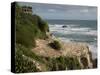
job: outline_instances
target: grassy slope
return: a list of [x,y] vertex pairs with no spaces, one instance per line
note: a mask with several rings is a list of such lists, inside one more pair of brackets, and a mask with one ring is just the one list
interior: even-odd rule
[[21,11],[21,6],[20,8],[17,4],[16,7],[16,15],[15,19],[16,31],[16,57],[15,55],[16,61],[16,72],[35,72],[40,71],[36,68],[35,64],[32,63],[32,61],[28,61],[30,60],[24,58],[23,55],[24,55],[31,58],[36,60],[46,65],[46,70],[51,71],[61,70],[65,70],[67,65],[68,70],[69,69],[77,69],[81,68],[79,63],[77,59],[77,58],[62,57],[54,58],[44,57],[38,56],[35,54],[30,50],[31,48],[36,46],[36,44],[35,39],[40,38],[40,39],[44,39],[47,38],[46,33],[48,30],[49,32],[48,24],[44,21],[38,16],[36,15],[26,14]]

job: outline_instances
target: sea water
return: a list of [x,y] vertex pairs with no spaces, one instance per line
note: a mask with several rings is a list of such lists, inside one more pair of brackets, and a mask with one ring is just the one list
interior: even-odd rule
[[90,51],[91,50],[93,58],[97,58],[97,21],[95,20],[46,20],[49,24],[49,28],[51,33],[58,38],[65,42],[74,42],[72,41],[76,42],[80,42],[87,43],[89,47]]

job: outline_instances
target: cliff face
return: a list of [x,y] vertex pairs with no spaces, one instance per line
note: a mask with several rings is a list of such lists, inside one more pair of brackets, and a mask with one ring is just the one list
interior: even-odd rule
[[86,44],[70,42],[68,43],[61,42],[61,40],[57,39],[50,34],[48,24],[37,15],[27,14],[23,13],[18,5],[16,5],[16,15],[15,19],[16,29],[16,54],[15,58],[16,64],[16,72],[31,72],[50,71],[67,70],[65,69],[69,70],[80,69],[92,68],[92,65],[90,53],[88,46]]

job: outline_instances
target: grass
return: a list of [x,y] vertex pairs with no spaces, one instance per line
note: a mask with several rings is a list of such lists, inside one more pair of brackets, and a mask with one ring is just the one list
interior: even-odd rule
[[66,69],[71,70],[80,69],[81,67],[79,62],[77,58],[75,57],[76,58],[71,57],[67,57],[61,56],[60,57],[54,58],[49,58],[48,63],[48,70],[53,71],[66,70]]
[[[16,50],[15,63],[15,67],[16,73],[20,73],[31,72],[38,72],[40,70],[38,70],[33,62],[29,60],[24,58],[23,55],[27,54],[22,51],[25,50],[26,50],[26,48],[20,45],[21,46],[16,46]],[[27,50],[27,51],[28,51],[29,50]]]
[[16,63],[15,61],[16,65],[16,67],[15,65],[16,70],[17,73],[30,72],[38,72],[39,71],[36,67],[34,63],[33,65],[33,61],[31,61],[27,59],[26,59],[23,57],[22,56],[24,55],[30,58],[40,62],[41,63],[45,63],[43,59],[43,57],[39,56],[34,53],[28,48],[27,48],[24,46],[20,44],[16,44],[16,54],[15,59]]
[[31,72],[38,72],[40,70],[38,70],[33,62],[28,60],[28,59],[23,58],[22,55],[23,54],[17,53],[16,52],[16,56],[15,67],[16,73],[20,73]]
[[43,57],[39,56],[32,52],[30,48],[26,48],[26,47],[20,44],[17,44],[16,47],[16,51],[22,54],[23,56],[23,54],[38,61],[44,63],[43,59],[42,61]]

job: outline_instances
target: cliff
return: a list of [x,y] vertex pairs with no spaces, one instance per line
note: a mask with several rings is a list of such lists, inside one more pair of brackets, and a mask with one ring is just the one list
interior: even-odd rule
[[74,43],[76,42],[65,43],[55,37],[54,37],[50,34],[48,24],[41,18],[38,15],[26,14],[21,11],[21,7],[16,4],[16,15],[15,19],[16,31],[16,52],[15,56],[16,66],[16,71],[17,73],[24,72],[32,72],[49,71],[67,70],[82,69],[92,68],[92,65],[90,52],[88,46],[84,43]]

